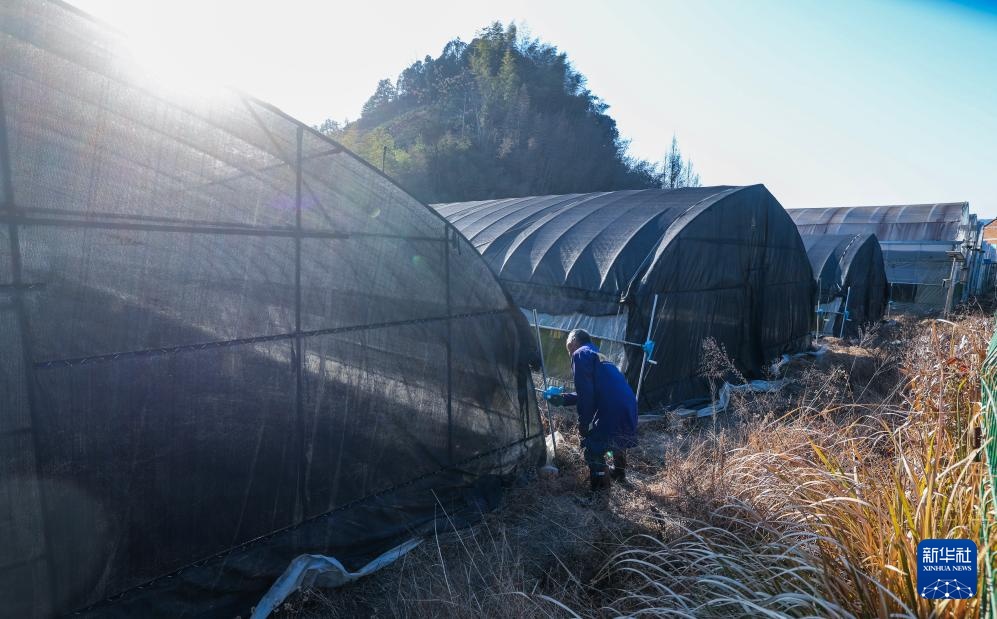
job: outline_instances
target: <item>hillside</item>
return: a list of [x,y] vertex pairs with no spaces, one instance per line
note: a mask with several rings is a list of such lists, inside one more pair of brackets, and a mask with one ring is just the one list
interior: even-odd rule
[[585,79],[556,47],[520,35],[515,26],[495,23],[481,31],[470,43],[451,40],[436,59],[429,56],[403,70],[395,82],[384,79],[364,106],[361,117],[344,125],[328,120],[320,128],[381,169],[424,202],[459,201],[500,197],[658,187],[662,183],[652,163],[627,156],[627,147],[606,104],[586,88]]

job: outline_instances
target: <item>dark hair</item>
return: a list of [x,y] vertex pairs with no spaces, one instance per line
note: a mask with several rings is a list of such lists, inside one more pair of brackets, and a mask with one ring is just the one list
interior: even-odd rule
[[573,341],[577,342],[579,346],[591,344],[591,337],[589,333],[582,329],[575,329],[569,332],[567,339],[569,343]]

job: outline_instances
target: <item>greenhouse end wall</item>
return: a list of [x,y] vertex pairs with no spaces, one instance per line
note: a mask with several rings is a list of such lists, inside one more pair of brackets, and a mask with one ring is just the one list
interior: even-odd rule
[[[710,396],[712,388],[704,373],[704,360],[710,357],[705,347],[710,340],[747,376],[759,376],[764,368],[783,354],[800,352],[809,348],[814,294],[812,273],[803,243],[791,218],[763,185],[739,188],[709,204],[701,204],[685,213],[667,232],[650,267],[630,289],[635,309],[628,323],[634,327],[628,337],[643,341],[655,294],[659,297],[652,338],[655,342],[657,364],[647,368],[642,404],[645,409]],[[637,350],[628,350],[628,377],[636,382],[643,357]],[[726,380],[738,380],[727,374]]]
[[815,322],[818,326],[818,331],[826,335],[854,337],[883,317],[890,294],[890,287],[887,280],[882,251],[875,235],[866,234],[848,235],[807,235],[803,237],[818,286],[818,304],[820,308]]

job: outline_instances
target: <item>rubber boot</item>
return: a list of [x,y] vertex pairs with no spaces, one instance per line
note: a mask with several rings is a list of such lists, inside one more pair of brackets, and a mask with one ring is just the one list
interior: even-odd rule
[[613,467],[611,475],[613,481],[624,484],[628,483],[626,477],[627,461],[626,452],[623,450],[618,450],[613,453]]
[[599,470],[593,469],[590,470],[590,489],[593,494],[601,492],[605,490],[609,490],[611,486],[610,476],[607,470],[608,466]]

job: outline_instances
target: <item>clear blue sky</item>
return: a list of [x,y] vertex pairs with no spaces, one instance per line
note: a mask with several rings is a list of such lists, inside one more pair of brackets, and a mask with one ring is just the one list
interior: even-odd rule
[[471,39],[477,30],[493,20],[512,21],[567,53],[594,93],[605,100],[635,155],[660,161],[674,132],[708,184],[765,183],[786,207],[968,200],[980,216],[997,217],[997,8],[983,3],[875,0],[822,2],[753,0],[698,2],[565,0],[482,2],[285,1],[221,0],[69,0],[132,36],[149,57],[197,70],[247,90],[313,125],[325,118],[354,118],[380,78],[394,77],[413,60],[438,53],[449,38]]

